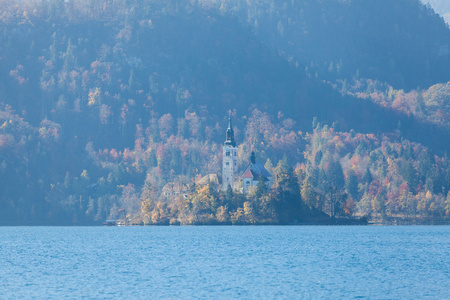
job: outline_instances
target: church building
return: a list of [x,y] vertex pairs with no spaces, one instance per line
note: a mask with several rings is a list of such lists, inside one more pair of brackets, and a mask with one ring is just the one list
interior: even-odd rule
[[242,188],[242,193],[246,194],[253,188],[257,186],[260,180],[263,180],[267,188],[269,188],[271,184],[271,178],[272,176],[262,164],[256,161],[255,154],[256,153],[252,152],[249,164],[244,171],[241,176]]
[[234,131],[232,127],[231,118],[229,118],[229,122],[226,134],[226,141],[224,142],[223,151],[222,180],[222,190],[226,191],[229,185],[234,190],[239,190],[243,193],[246,194],[253,188],[257,186],[260,180],[263,180],[268,188],[270,187],[272,174],[265,169],[263,165],[256,161],[255,154],[253,151],[252,153],[249,164],[240,177],[238,174],[238,158],[237,153],[238,151],[234,137]]
[[232,127],[231,118],[229,118],[229,122],[228,127],[226,133],[226,140],[223,147],[223,155],[222,178],[222,191],[227,191],[229,185],[232,189],[236,189],[238,182],[237,150],[236,143],[234,139],[234,131]]

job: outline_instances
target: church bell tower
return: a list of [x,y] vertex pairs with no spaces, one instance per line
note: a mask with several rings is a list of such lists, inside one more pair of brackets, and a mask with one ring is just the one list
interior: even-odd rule
[[232,127],[231,118],[230,116],[228,127],[226,133],[226,140],[223,147],[223,156],[222,179],[222,191],[227,191],[229,185],[233,189],[235,189],[238,181],[237,150],[236,143],[234,139],[234,131]]

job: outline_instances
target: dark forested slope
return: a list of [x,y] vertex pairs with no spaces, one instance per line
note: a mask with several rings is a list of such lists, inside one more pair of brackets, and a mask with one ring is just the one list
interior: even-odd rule
[[[438,108],[411,113],[407,104],[383,105],[369,88],[360,91],[362,84],[350,86],[350,82],[360,82],[359,76],[381,80],[396,87],[425,87],[448,79],[450,33],[440,18],[417,1],[305,1],[284,3],[272,1],[231,1],[202,3],[183,1],[0,1],[0,220],[5,223],[87,223],[112,217],[156,223],[174,222],[196,223],[195,218],[177,220],[177,214],[182,211],[184,216],[196,215],[195,210],[183,210],[175,203],[166,203],[160,197],[162,187],[169,181],[188,183],[196,176],[220,172],[221,146],[229,110],[236,122],[236,137],[240,146],[240,164],[245,165],[251,150],[256,151],[261,161],[272,171],[290,179],[275,183],[273,193],[266,196],[268,208],[252,218],[239,219],[239,210],[249,203],[260,209],[262,197],[244,199],[240,196],[214,194],[213,189],[197,191],[187,208],[204,199],[220,199],[221,215],[235,216],[233,220],[219,218],[218,200],[208,206],[206,219],[197,223],[220,222],[244,223],[249,222],[284,223],[297,218],[282,219],[284,206],[277,202],[286,189],[301,204],[300,189],[304,187],[303,176],[309,175],[308,161],[318,170],[326,171],[330,161],[344,163],[349,152],[319,149],[309,134],[348,132],[357,142],[368,138],[354,137],[355,132],[378,135],[372,146],[358,153],[368,170],[379,177],[378,185],[387,175],[366,162],[372,151],[386,152],[384,141],[401,149],[411,149],[410,142],[421,143],[441,156],[434,162],[436,166],[446,165],[441,160],[449,145],[448,126],[433,122],[440,114]],[[448,182],[437,178],[446,174],[441,168],[437,173],[418,172],[416,181],[409,180],[412,196],[424,194],[426,180],[435,182],[433,192],[440,204],[448,189]],[[309,209],[329,212],[326,207],[318,204],[327,192],[316,185],[316,202],[310,199]],[[357,204],[363,196],[379,200],[375,187],[365,193],[361,186],[361,193],[354,193],[352,201]],[[421,147],[415,147],[416,155],[401,156],[398,163],[408,160],[413,167],[417,165]],[[347,215],[373,213],[384,216],[379,209],[347,210]],[[326,155],[323,163],[313,160],[319,150]],[[401,175],[393,170],[391,176],[401,186]],[[361,183],[368,189],[371,183],[358,174]],[[297,165],[297,177],[286,167]],[[297,209],[307,215],[306,208],[298,203]],[[310,128],[314,116],[321,122]],[[383,159],[373,160],[384,166]],[[433,214],[442,217],[442,211]]]
[[[264,2],[250,1],[243,5],[240,0],[234,5],[240,6],[241,18],[252,24],[257,35],[268,45],[276,49],[287,59],[293,62],[299,62],[306,72],[313,76],[317,73],[321,78],[350,78],[357,76],[388,82],[396,88],[413,89],[420,87],[425,88],[437,82],[447,81],[448,77],[446,70],[450,63],[450,33],[442,18],[429,7],[424,6],[420,1],[409,0],[391,1],[387,0],[349,1],[332,0],[328,1],[270,1]],[[224,7],[230,7],[230,3]]]

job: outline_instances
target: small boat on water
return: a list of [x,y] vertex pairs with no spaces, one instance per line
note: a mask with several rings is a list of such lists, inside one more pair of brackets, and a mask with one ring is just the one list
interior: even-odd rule
[[103,223],[104,226],[116,226],[116,221],[114,220],[105,220]]

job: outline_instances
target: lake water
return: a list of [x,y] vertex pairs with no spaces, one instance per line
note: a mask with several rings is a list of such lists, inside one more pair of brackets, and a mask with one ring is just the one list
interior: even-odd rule
[[353,299],[415,299],[419,298],[450,299],[450,226],[347,226],[262,226],[258,227],[244,226],[199,227],[0,227],[0,299],[7,299],[92,299],[151,299],[155,298],[170,299],[228,299],[233,298],[256,299]]

